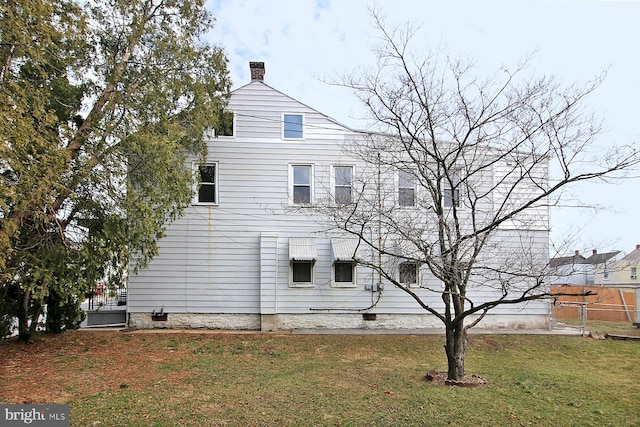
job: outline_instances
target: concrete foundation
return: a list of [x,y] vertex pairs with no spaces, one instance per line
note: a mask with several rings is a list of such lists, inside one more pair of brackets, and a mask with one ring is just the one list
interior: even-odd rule
[[[130,313],[129,326],[144,329],[166,328],[173,329],[210,329],[272,331],[283,330],[310,329],[368,329],[372,330],[435,329],[444,328],[443,324],[433,315],[425,314],[415,315],[377,314],[348,313],[344,314],[335,313],[309,314],[273,314],[267,315],[188,313],[168,313],[166,321],[153,321],[150,313]],[[545,315],[487,315],[474,329],[512,330],[549,329],[549,318]],[[474,320],[469,317],[467,324]]]

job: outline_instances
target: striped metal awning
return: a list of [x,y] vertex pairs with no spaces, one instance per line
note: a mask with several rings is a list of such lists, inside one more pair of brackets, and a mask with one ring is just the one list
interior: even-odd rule
[[334,261],[352,261],[357,258],[358,239],[341,238],[333,238],[331,240],[332,252]]
[[317,258],[316,239],[312,238],[289,238],[289,256],[290,260],[299,261],[315,261]]

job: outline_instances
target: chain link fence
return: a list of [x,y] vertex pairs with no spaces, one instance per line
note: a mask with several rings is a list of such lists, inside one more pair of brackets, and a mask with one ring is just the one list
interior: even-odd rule
[[552,293],[577,294],[558,297],[551,302],[551,328],[576,327],[585,333],[588,321],[617,322],[624,322],[633,323],[635,319],[636,306],[635,289],[629,288],[611,288],[600,286],[552,285]]

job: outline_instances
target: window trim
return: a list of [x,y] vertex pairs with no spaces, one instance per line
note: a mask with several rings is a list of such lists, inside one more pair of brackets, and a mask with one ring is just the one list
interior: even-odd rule
[[[353,203],[353,184],[355,177],[355,165],[346,165],[338,164],[331,166],[330,174],[331,188],[331,193],[334,205],[345,205]],[[336,168],[351,168],[351,177],[349,189],[350,189],[350,197],[349,202],[345,203],[339,203],[337,199],[336,188],[346,188],[346,186],[340,186],[336,185]]]
[[[316,238],[290,237],[288,241],[289,259],[289,287],[315,287],[315,267],[317,256]],[[310,268],[310,282],[295,282],[293,272],[295,263],[305,264],[309,264]]]
[[[315,198],[315,165],[311,163],[293,163],[289,165],[288,193],[288,202],[290,206],[309,206],[314,204]],[[295,176],[294,171],[295,167],[310,167],[310,177],[309,181],[310,193],[310,198],[309,203],[294,203],[294,189],[295,185],[294,180]]]
[[[348,261],[346,260],[335,260],[332,264],[332,269],[331,286],[337,288],[353,288],[357,287],[357,268],[355,260]],[[351,281],[347,282],[338,282],[336,279],[336,264],[351,264]]]
[[214,130],[214,137],[219,138],[217,137],[230,138],[235,138],[236,136],[236,129],[237,131],[236,124],[236,119],[237,115],[235,111],[236,110],[224,110],[224,112],[233,114],[232,115],[232,135],[220,135],[215,131],[215,127],[213,130]]
[[[448,181],[446,177],[442,177],[442,187],[443,191],[442,198],[442,208],[452,209],[454,208],[458,209],[462,208],[462,195],[463,197],[461,186],[463,179],[462,170],[452,170],[449,174],[453,179],[455,188],[451,188]],[[450,204],[445,203],[447,200],[451,200]],[[447,198],[447,194],[451,194],[450,199]],[[457,192],[457,196],[456,198],[455,192]]]
[[[303,288],[308,287],[315,287],[315,260],[295,260],[291,259],[289,263],[289,287]],[[310,269],[310,282],[295,282],[293,272],[294,268],[294,264],[308,264]]]
[[[207,161],[203,163],[195,162],[192,163],[192,168],[194,175],[194,195],[192,203],[195,205],[204,206],[219,206],[219,187],[220,183],[219,178],[219,162],[215,161]],[[214,181],[214,197],[215,201],[213,202],[199,201],[199,191],[202,184],[200,181],[200,166],[215,166]]]
[[[418,287],[420,282],[420,267],[418,262],[410,260],[404,259],[398,263],[398,283],[404,286],[409,287]],[[403,264],[413,264],[415,267],[415,282],[403,282],[401,276],[401,268]]]
[[[398,169],[396,175],[396,186],[397,202],[397,206],[401,208],[415,208],[417,204],[417,182],[415,174],[415,171],[409,171]],[[413,186],[413,203],[410,205],[405,205],[401,204],[401,200],[400,191],[402,189],[407,189],[411,187],[400,187],[401,180],[400,177],[403,172],[408,175],[412,178]]]
[[[359,239],[339,237],[335,237],[330,239],[332,257],[331,274],[331,286],[339,288],[352,288],[357,287],[357,263],[359,247]],[[336,264],[347,264],[347,263],[351,265],[351,282],[338,282],[336,279]]]
[[[281,139],[286,140],[297,141],[305,139],[305,114],[303,113],[285,112],[287,113],[282,113],[281,118]],[[301,137],[289,137],[285,136],[285,116],[301,116]]]
[[633,266],[635,267],[630,267],[630,280],[637,280],[638,276],[637,275],[637,267]]

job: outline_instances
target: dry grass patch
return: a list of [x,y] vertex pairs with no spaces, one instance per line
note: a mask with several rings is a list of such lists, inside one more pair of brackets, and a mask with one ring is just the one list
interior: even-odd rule
[[77,332],[43,337],[30,346],[8,341],[0,343],[0,401],[7,403],[70,403],[73,426],[177,426],[298,426],[497,425],[640,425],[637,401],[640,379],[636,365],[640,355],[640,342],[632,342],[537,336],[471,336],[466,371],[488,379],[488,385],[479,389],[433,386],[422,379],[429,370],[446,370],[442,336],[310,336],[256,334]]

